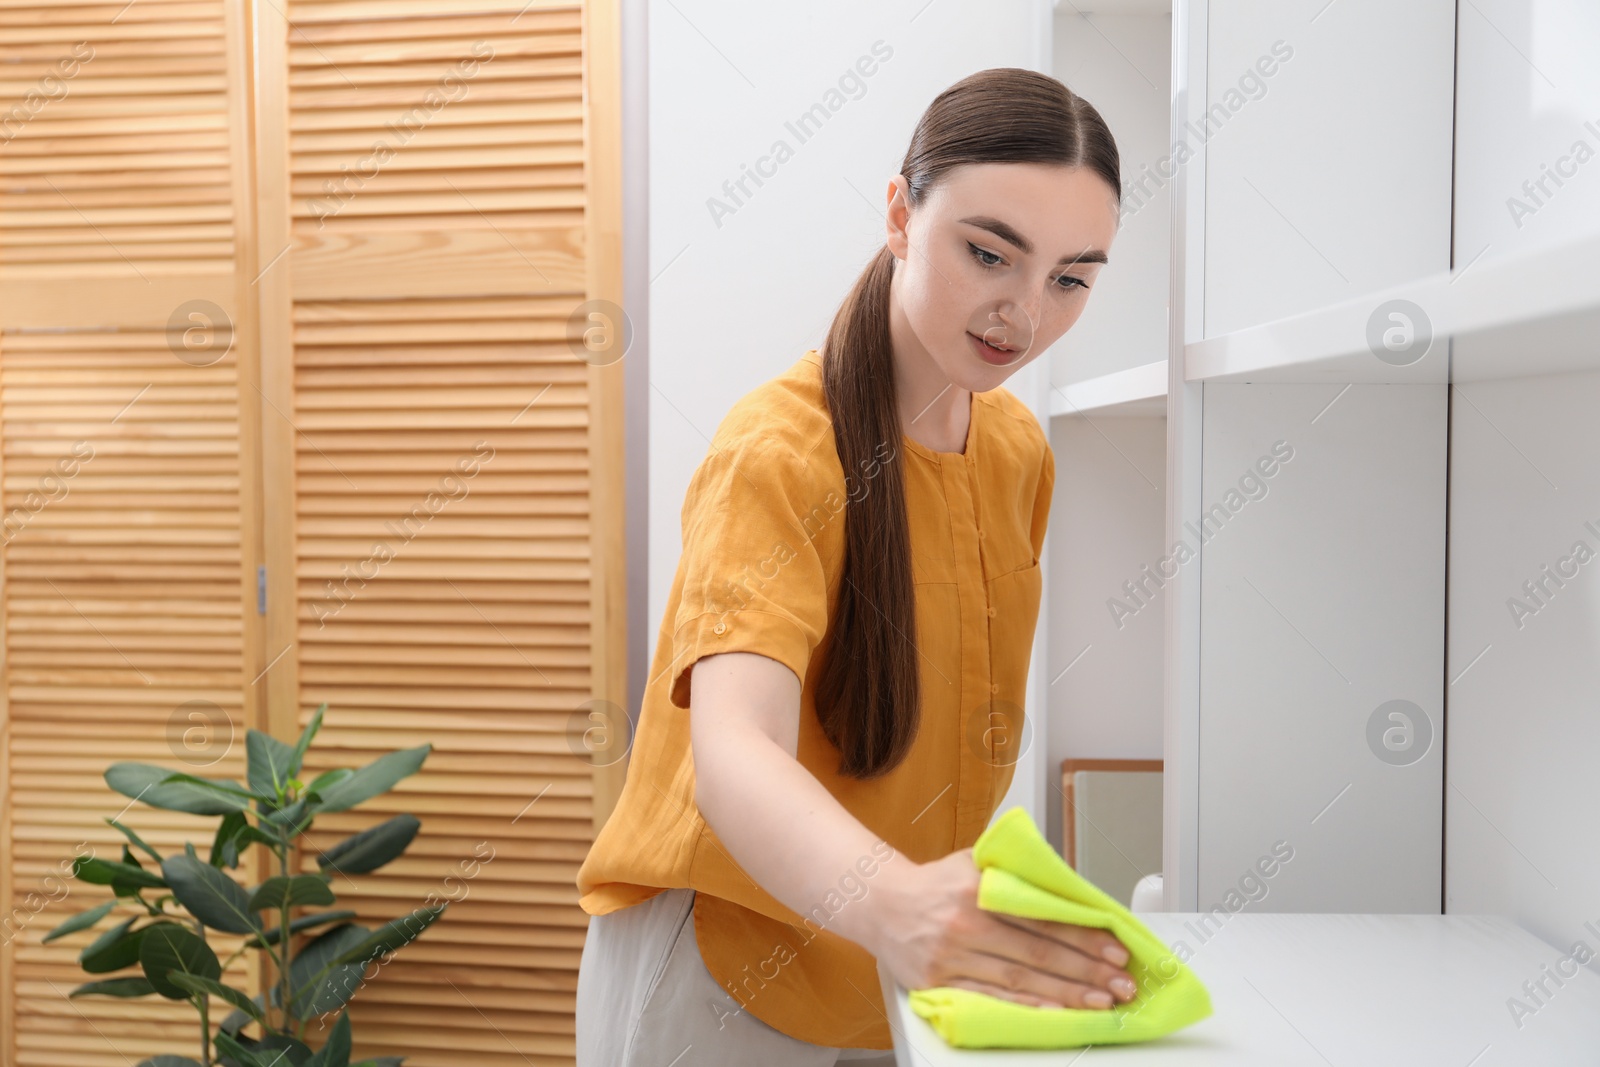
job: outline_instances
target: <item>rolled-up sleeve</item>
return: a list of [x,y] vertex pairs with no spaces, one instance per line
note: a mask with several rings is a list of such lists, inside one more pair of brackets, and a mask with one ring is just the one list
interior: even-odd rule
[[810,464],[783,444],[752,439],[741,442],[717,442],[694,474],[682,509],[683,550],[679,565],[681,592],[672,632],[673,654],[669,691],[672,704],[688,709],[692,666],[703,656],[734,651],[759,653],[788,666],[803,683],[811,658],[824,636],[828,619],[828,576],[818,542],[835,524],[842,530],[844,500]]

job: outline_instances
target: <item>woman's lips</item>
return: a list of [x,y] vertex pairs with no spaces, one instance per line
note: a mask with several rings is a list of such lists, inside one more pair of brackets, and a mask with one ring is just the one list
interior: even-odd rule
[[993,347],[980,338],[969,332],[967,335],[971,344],[981,358],[993,365],[1009,365],[1016,360],[1017,355],[1015,351]]

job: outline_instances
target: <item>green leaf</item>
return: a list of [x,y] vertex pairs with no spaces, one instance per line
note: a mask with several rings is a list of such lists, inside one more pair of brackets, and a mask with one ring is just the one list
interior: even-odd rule
[[195,974],[172,973],[168,977],[169,982],[184,989],[193,994],[206,994],[218,996],[265,1026],[267,1025],[263,1010],[249,997],[242,992],[222,984],[218,979]]
[[128,919],[104,932],[80,953],[79,962],[82,969],[92,974],[109,973],[132,965],[138,961],[141,941],[148,927],[130,930],[138,916]]
[[135,832],[115,819],[106,816],[104,821],[118,830],[127,838],[130,843],[139,848],[151,857],[159,865],[162,861],[162,857]]
[[128,998],[151,995],[156,991],[146,977],[123,977],[87,983],[76,988],[70,993],[69,997],[84,995],[105,995]]
[[306,905],[327,905],[335,903],[336,899],[329,886],[330,876],[317,874],[300,874],[292,877],[274,876],[257,888],[250,898],[249,907],[251,912],[281,908],[286,901],[292,907]]
[[306,1067],[348,1067],[351,1050],[351,1030],[348,1012],[343,1011],[335,1023],[325,1044],[308,1063]]
[[258,730],[249,729],[246,736],[247,779],[250,790],[259,796],[283,797],[287,792],[287,784],[292,775],[290,765],[294,757],[294,748]]
[[93,926],[113,909],[118,901],[112,900],[70,918],[52,930],[43,937],[41,943],[48,943],[56,939]]
[[221,1030],[236,1035],[239,1030],[248,1023],[259,1013],[264,1014],[263,997],[259,995],[251,998],[252,1010],[248,1012],[241,1010],[236,1010],[229,1013],[219,1025]]
[[[336,910],[306,916],[292,920],[290,924],[291,935],[307,929],[333,922],[341,922],[355,918],[357,913],[349,910]],[[279,929],[274,927],[264,931],[262,935],[251,937],[243,943],[252,948],[260,948],[266,945],[276,945],[279,940]]]
[[341,781],[321,787],[313,786],[320,798],[315,806],[317,813],[332,813],[346,810],[389,790],[402,779],[416,772],[431,751],[431,743],[414,748],[388,753],[364,767],[358,769]]
[[286,1034],[270,1033],[258,1041],[236,1033],[224,1031],[215,1036],[214,1042],[218,1050],[244,1067],[303,1067],[310,1062],[314,1054],[307,1044]]
[[218,1032],[213,1039],[216,1050],[242,1067],[286,1067],[291,1062],[288,1055],[277,1052],[268,1052],[262,1049],[258,1043],[242,1036],[224,1030]]
[[245,809],[246,803],[228,789],[237,791],[237,785],[230,780],[209,781],[198,779],[167,781],[174,773],[170,769],[144,763],[123,761],[112,764],[104,773],[105,780],[112,789],[154,807],[203,815],[221,815]]
[[380,954],[393,951],[411,942],[444,912],[446,904],[424,906],[388,922],[370,935],[361,943],[342,953],[331,961],[335,965],[354,963],[364,964]]
[[304,756],[314,738],[320,729],[328,702],[323,702],[315,712],[302,732],[294,749],[289,769],[291,775],[298,776],[302,768]]
[[231,869],[237,867],[239,854],[236,838],[240,830],[249,825],[243,811],[228,813],[219,824],[213,839],[209,860],[211,865],[220,869],[225,866]]
[[114,886],[119,881],[135,887],[165,888],[167,884],[162,877],[134,865],[80,856],[74,861],[73,874],[78,879],[91,884]]
[[170,980],[173,975],[184,974],[217,979],[221,974],[220,962],[206,942],[185,927],[173,922],[162,922],[146,927],[139,953],[140,966],[158,994],[173,1000],[187,999],[192,993]]
[[303,1067],[310,1062],[314,1054],[309,1045],[293,1037],[283,1034],[273,1033],[265,1036],[257,1044],[257,1054],[263,1057],[271,1067],[285,1067],[289,1065],[296,1067]]
[[222,795],[246,801],[260,799],[259,795],[240,787],[230,780],[225,782],[217,780],[203,778],[182,772],[170,772],[162,783],[186,783],[197,787],[214,790]]
[[168,901],[176,904],[176,898],[170,893],[165,893],[154,902],[146,901],[141,895],[130,902],[139,904],[144,908],[147,915],[153,919],[174,918],[181,920],[183,916],[174,913],[166,913],[165,906]]
[[230,1031],[224,1027],[213,1037],[213,1044],[220,1060],[225,1065],[230,1064],[234,1067],[261,1067],[261,1063],[256,1058],[254,1051],[242,1043],[246,1039],[236,1036],[236,1031]]
[[199,1062],[190,1058],[171,1054],[161,1054],[139,1062],[138,1067],[202,1067]]
[[240,842],[260,843],[275,849],[280,843],[274,837],[270,836],[254,826],[247,826],[236,834],[236,840]]
[[214,839],[209,861],[215,867],[237,868],[240,857],[246,845],[259,842],[271,848],[277,847],[279,842],[249,824],[244,812],[234,812],[225,817]]
[[354,775],[354,769],[340,767],[331,769],[320,774],[312,781],[306,792],[319,794],[332,786],[348,779]]
[[367,928],[351,923],[335,927],[309,943],[290,961],[291,1012],[296,1018],[305,1019],[341,1008],[360,987],[365,966],[361,963],[333,965],[334,958],[367,940],[371,933]]
[[300,831],[299,824],[304,817],[310,805],[310,796],[303,796],[291,804],[265,813],[260,816],[263,822],[276,827],[281,826],[287,829],[289,837]]
[[420,820],[409,814],[400,814],[343,840],[318,857],[318,865],[324,869],[346,874],[368,873],[381,867],[401,855],[413,840],[420,827]]
[[167,858],[163,864],[163,871],[179,903],[206,926],[231,933],[247,934],[260,933],[263,927],[249,909],[249,894],[228,875],[193,855],[186,854]]

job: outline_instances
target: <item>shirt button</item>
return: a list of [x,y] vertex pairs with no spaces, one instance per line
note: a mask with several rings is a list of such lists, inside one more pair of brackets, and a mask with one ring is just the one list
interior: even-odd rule
[[981,541],[985,536],[985,531],[980,528],[977,532],[977,536]]
[[993,694],[998,692],[998,684],[991,684],[990,689],[991,693]]
[[726,631],[727,627],[726,623],[720,621],[714,628],[714,633],[721,635]]
[[996,616],[996,609],[992,606],[987,609],[988,616],[992,618]]

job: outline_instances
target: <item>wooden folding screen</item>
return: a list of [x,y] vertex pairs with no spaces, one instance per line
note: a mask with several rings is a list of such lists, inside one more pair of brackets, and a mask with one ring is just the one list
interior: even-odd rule
[[622,621],[598,561],[613,529],[620,458],[594,437],[605,384],[620,382],[620,363],[596,366],[576,357],[572,313],[596,288],[586,176],[611,182],[617,168],[588,157],[583,9],[497,0],[311,0],[258,8],[265,392],[268,600],[294,609],[272,617],[268,651],[288,650],[267,677],[276,730],[290,734],[322,700],[330,703],[322,758],[359,763],[383,750],[434,743],[423,774],[359,810],[318,822],[316,847],[401,810],[416,813],[425,825],[406,858],[340,894],[374,919],[419,905],[431,892],[453,901],[448,916],[353,1001],[357,1034],[381,1034],[368,1051],[413,1054],[417,1063],[520,1064],[570,1052],[575,975],[587,920],[575,906],[574,876],[594,832],[590,762],[574,753],[588,722],[581,711],[607,670],[605,626]]
[[[124,1065],[160,1051],[195,1047],[194,1011],[182,1003],[66,997],[86,976],[75,963],[86,935],[41,947],[39,938],[68,915],[100,903],[110,893],[61,877],[77,852],[119,859],[122,837],[102,820],[127,806],[100,778],[110,761],[135,758],[207,775],[242,777],[244,727],[259,720],[257,693],[250,685],[258,625],[254,612],[253,349],[239,330],[242,265],[249,246],[244,29],[238,10],[219,0],[101,4],[12,1],[0,6],[0,409],[0,473],[4,514],[0,553],[0,623],[4,636],[0,836],[0,1058],[9,1065]],[[124,818],[160,850],[203,835],[209,821],[138,806]],[[260,979],[248,957],[231,967],[227,980],[247,987]]]
[[[340,901],[372,926],[435,897],[453,901],[446,917],[360,989],[352,1004],[358,1056],[407,1055],[409,1065],[570,1063],[573,996],[586,919],[575,904],[574,872],[621,785],[620,752],[590,753],[597,722],[615,729],[624,696],[620,346],[598,352],[582,340],[597,321],[586,301],[620,301],[617,29],[612,7],[481,0],[139,0],[135,4],[0,0],[0,473],[6,517],[0,552],[0,624],[4,633],[0,841],[0,1057],[7,1065],[121,1064],[192,1045],[190,1008],[151,1000],[68,999],[84,934],[41,947],[41,934],[105,894],[49,877],[80,841],[115,859],[121,839],[101,820],[125,807],[99,775],[116,758],[241,778],[246,726],[292,738],[322,701],[330,705],[310,772],[428,741],[435,746],[423,772],[359,809],[321,819],[307,841],[317,849],[401,810],[424,821],[408,855],[376,874],[338,882]],[[127,817],[159,848],[197,839],[207,822],[132,805]],[[252,952],[227,978],[260,989]]]

